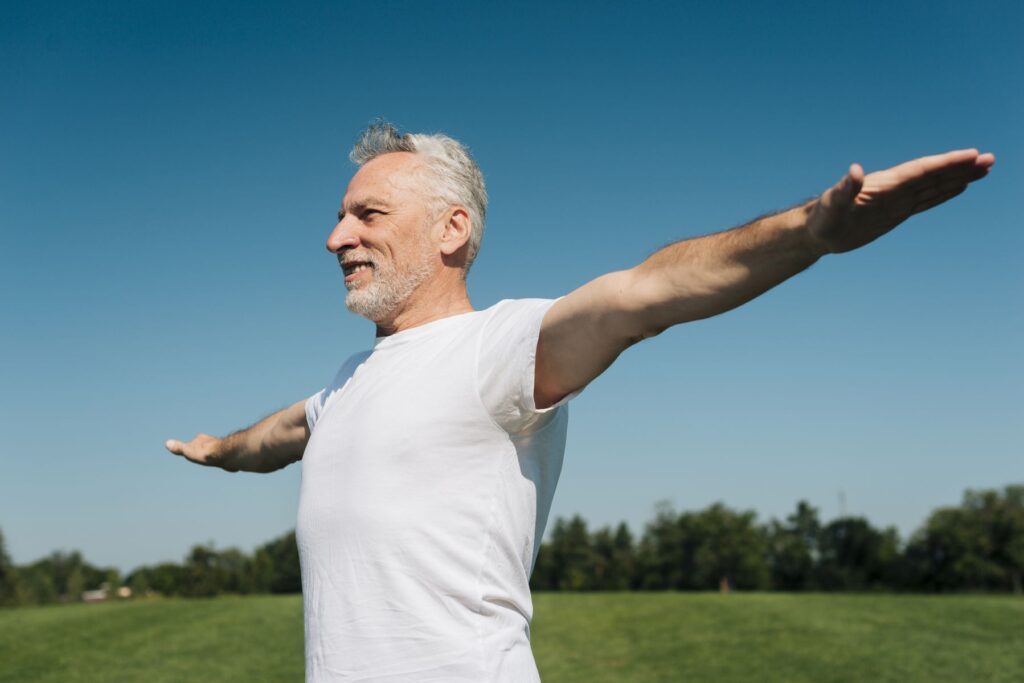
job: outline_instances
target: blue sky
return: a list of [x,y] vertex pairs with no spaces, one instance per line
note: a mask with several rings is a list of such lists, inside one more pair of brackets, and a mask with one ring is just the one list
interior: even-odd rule
[[320,389],[347,355],[372,343],[373,326],[345,311],[340,272],[323,245],[352,169],[346,152],[365,123],[381,115],[412,131],[443,131],[469,144],[486,175],[491,201],[483,249],[469,280],[473,304],[482,309],[503,298],[559,296],[603,272],[631,266],[668,242],[730,227],[821,193],[855,160],[869,172],[916,156],[971,146],[997,154],[996,169],[968,192],[860,251],[830,258],[739,310],[668,331],[631,349],[573,404],[565,466],[551,515],[581,514],[596,526],[626,520],[637,533],[659,499],[690,510],[718,501],[768,517],[787,515],[802,497],[834,518],[845,495],[846,511],[910,533],[934,507],[957,503],[964,489],[1024,482],[1024,384],[1020,207],[1024,11],[1018,3],[737,3],[536,3],[22,3],[0,25],[0,111],[6,133],[0,141],[0,420],[0,526],[15,562],[27,562],[57,549],[81,549],[92,563],[122,567],[179,559],[198,541],[248,549],[294,527],[300,466],[271,475],[234,474],[190,465],[162,450],[165,438],[229,432]]

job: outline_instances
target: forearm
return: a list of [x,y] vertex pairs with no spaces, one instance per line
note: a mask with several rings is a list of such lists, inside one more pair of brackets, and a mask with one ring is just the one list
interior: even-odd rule
[[304,402],[300,401],[267,417],[248,428],[231,434],[219,440],[215,450],[215,465],[229,471],[272,472],[301,459],[309,434],[305,419]]
[[660,250],[632,270],[642,321],[643,336],[652,336],[673,325],[714,316],[739,306],[809,267],[827,252],[806,232],[807,219],[817,199],[793,208],[758,219],[732,230],[679,242]]
[[197,434],[189,443],[170,438],[164,445],[170,452],[202,465],[217,467],[230,471],[272,472],[302,458],[310,433],[305,416],[304,401],[300,401],[267,417],[248,428],[221,438],[202,433]]

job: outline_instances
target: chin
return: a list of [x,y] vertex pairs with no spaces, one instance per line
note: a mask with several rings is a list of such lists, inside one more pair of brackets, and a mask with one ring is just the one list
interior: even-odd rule
[[366,318],[375,323],[387,319],[394,309],[394,303],[388,300],[379,289],[371,285],[362,288],[350,290],[345,300],[346,306],[349,311]]

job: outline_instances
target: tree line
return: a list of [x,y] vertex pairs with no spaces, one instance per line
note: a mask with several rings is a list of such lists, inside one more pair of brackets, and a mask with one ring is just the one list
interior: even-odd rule
[[11,563],[0,533],[0,606],[31,605],[80,601],[87,590],[102,589],[107,599],[117,599],[117,588],[128,587],[133,597],[159,595],[185,597],[207,597],[220,594],[297,593],[301,591],[299,560],[293,531],[258,548],[250,555],[235,548],[216,550],[212,544],[194,546],[181,564],[169,562],[138,568],[122,577],[116,568],[99,568],[91,565],[76,551],[68,553],[56,552],[29,565],[15,566]]
[[952,592],[957,591],[1021,591],[1024,578],[1024,485],[997,490],[967,491],[960,506],[936,509],[906,543],[902,543],[895,528],[876,529],[863,517],[842,517],[823,523],[817,510],[802,500],[786,519],[759,524],[754,511],[737,511],[718,503],[699,511],[677,513],[666,503],[659,504],[654,518],[637,541],[624,523],[590,532],[583,518],[557,519],[548,542],[542,545],[529,585],[536,590],[727,590]]
[[[937,509],[905,543],[894,528],[876,529],[865,518],[845,516],[823,523],[817,510],[802,500],[786,519],[759,523],[755,512],[735,510],[719,502],[699,511],[676,512],[668,503],[661,503],[637,540],[625,523],[591,532],[580,515],[554,521],[549,541],[541,546],[530,582],[531,589],[578,591],[635,590],[913,591],[918,592],[982,591],[1021,593],[1024,580],[1024,484],[998,490],[966,491],[960,505]],[[93,567],[78,552],[56,553],[28,565],[14,566],[8,556],[0,533],[0,606],[78,601],[85,590],[104,586],[111,596],[119,586],[128,586],[134,596],[153,595],[202,597],[220,594],[295,593],[302,591],[298,555],[293,531],[260,547],[250,555],[235,548],[217,550],[211,545],[195,545],[181,564],[169,563],[141,567],[122,577],[116,569]]]

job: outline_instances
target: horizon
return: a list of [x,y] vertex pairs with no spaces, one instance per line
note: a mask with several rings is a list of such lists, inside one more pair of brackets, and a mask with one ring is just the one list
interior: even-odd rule
[[[666,499],[653,503],[651,517],[645,520],[639,529],[624,520],[600,525],[593,524],[578,513],[573,513],[549,518],[545,532],[549,532],[559,520],[570,523],[577,517],[583,519],[589,536],[603,530],[609,530],[614,534],[622,524],[626,525],[634,545],[638,544],[646,533],[646,529],[665,504],[675,516],[690,513],[701,513],[713,506],[720,505],[739,514],[750,512],[755,514],[754,524],[760,527],[770,526],[774,522],[784,523],[789,516],[762,518],[756,511],[730,505],[724,501],[716,501],[700,509],[678,509]],[[257,543],[251,547],[221,546],[211,542],[204,543],[197,541],[181,552],[181,560],[166,559],[130,567],[111,567],[91,563],[87,555],[76,548],[60,548],[27,562],[14,562],[20,566],[30,565],[38,561],[42,561],[59,554],[66,556],[79,551],[83,562],[99,569],[116,568],[123,580],[137,570],[166,563],[180,564],[187,561],[190,551],[198,545],[220,552],[238,550],[251,556],[256,550],[295,532],[294,528]],[[924,519],[907,535],[894,525],[877,525],[864,516],[840,514],[830,518],[823,516],[817,507],[811,506],[812,510],[817,514],[823,528],[834,522],[866,518],[872,528],[880,532],[896,530],[901,550],[912,540],[914,533],[925,528],[928,520]],[[943,506],[932,511],[962,506],[963,499],[954,505]],[[806,500],[800,499],[793,504],[793,512]],[[1001,494],[1014,483],[995,490]],[[544,544],[550,541],[550,534],[545,533]],[[978,492],[977,488],[963,492]],[[840,509],[845,504],[840,500]]]

